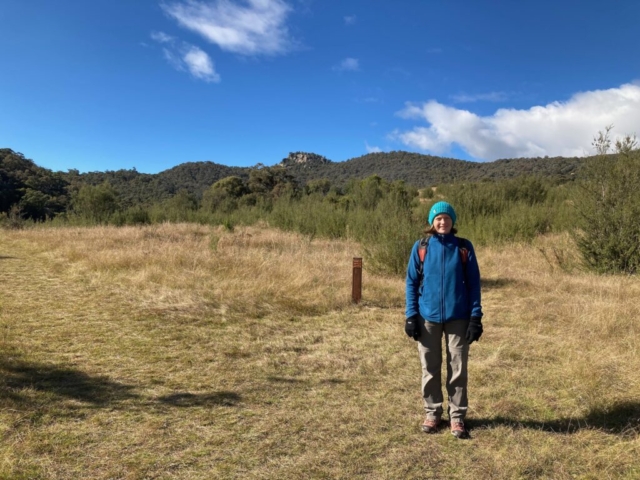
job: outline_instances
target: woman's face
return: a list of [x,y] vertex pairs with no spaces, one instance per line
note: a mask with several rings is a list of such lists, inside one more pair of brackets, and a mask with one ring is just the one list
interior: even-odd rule
[[439,214],[434,218],[433,225],[435,229],[438,234],[449,234],[452,228],[453,224],[452,220],[450,216],[446,214]]

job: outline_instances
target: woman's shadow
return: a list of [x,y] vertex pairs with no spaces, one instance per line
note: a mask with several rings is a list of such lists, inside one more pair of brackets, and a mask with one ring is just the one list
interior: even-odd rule
[[50,402],[53,399],[72,399],[97,406],[104,406],[137,397],[133,390],[134,386],[114,381],[105,376],[93,376],[70,367],[26,361],[18,354],[0,354],[0,406],[6,406],[10,404],[12,408],[30,408],[39,404],[38,400],[27,393],[30,391],[38,393],[48,393]]
[[608,407],[594,408],[585,415],[581,417],[562,418],[550,421],[515,420],[503,417],[499,417],[488,419],[469,419],[467,422],[469,430],[505,426],[515,429],[530,429],[562,434],[573,434],[583,430],[598,430],[613,435],[636,436],[640,435],[640,401],[626,401],[617,403]]
[[43,406],[63,402],[70,399],[95,407],[123,408],[126,401],[132,400],[146,406],[196,407],[235,406],[242,398],[235,392],[220,391],[204,393],[177,392],[159,397],[145,398],[136,393],[137,386],[120,382],[103,375],[92,375],[77,369],[67,366],[29,361],[17,353],[12,354],[0,353],[0,408],[15,410],[37,410]]

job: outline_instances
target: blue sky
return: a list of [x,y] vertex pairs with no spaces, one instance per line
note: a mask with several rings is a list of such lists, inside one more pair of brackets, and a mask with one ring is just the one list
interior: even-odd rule
[[637,31],[640,3],[635,0],[608,2],[585,0],[491,0],[339,0],[1,0],[0,22],[3,26],[0,57],[5,70],[0,78],[0,147],[17,150],[40,165],[55,170],[105,171],[131,167],[151,174],[185,162],[208,160],[228,166],[275,165],[293,151],[314,152],[339,162],[375,151],[405,150],[479,161],[510,157],[588,155],[593,135],[612,124],[614,135],[640,133],[640,61]]

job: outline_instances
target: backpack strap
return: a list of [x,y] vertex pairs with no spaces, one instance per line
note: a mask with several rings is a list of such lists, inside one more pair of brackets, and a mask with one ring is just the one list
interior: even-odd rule
[[467,284],[467,266],[469,253],[468,244],[468,240],[462,237],[458,237],[458,247],[463,267],[463,271],[465,284]]
[[421,264],[423,264],[426,257],[428,246],[428,242],[430,237],[425,237],[420,240],[420,241],[418,249],[418,252]]
[[426,236],[421,239],[418,248],[418,253],[420,262],[417,270],[419,281],[419,292],[423,291],[422,290],[424,265],[428,249],[428,243],[431,236]]
[[468,245],[468,240],[465,239],[461,237],[458,237],[458,246],[462,262],[466,266],[468,259],[469,252]]

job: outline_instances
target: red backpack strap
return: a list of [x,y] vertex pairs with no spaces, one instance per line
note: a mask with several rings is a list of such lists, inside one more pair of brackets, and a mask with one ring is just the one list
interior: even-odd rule
[[428,246],[429,236],[428,236],[421,239],[418,248],[418,253],[420,262],[417,270],[419,281],[419,293],[422,289],[423,280],[424,266],[424,262],[427,254]]
[[464,279],[465,284],[467,284],[467,266],[469,254],[468,241],[462,237],[458,237],[458,247],[462,263]]
[[421,263],[424,263],[426,257],[428,245],[428,237],[426,237],[422,239],[421,238],[420,243],[418,249],[419,258]]
[[458,237],[458,247],[463,265],[467,266],[466,265],[468,261],[469,250],[467,246],[468,241],[464,238]]

